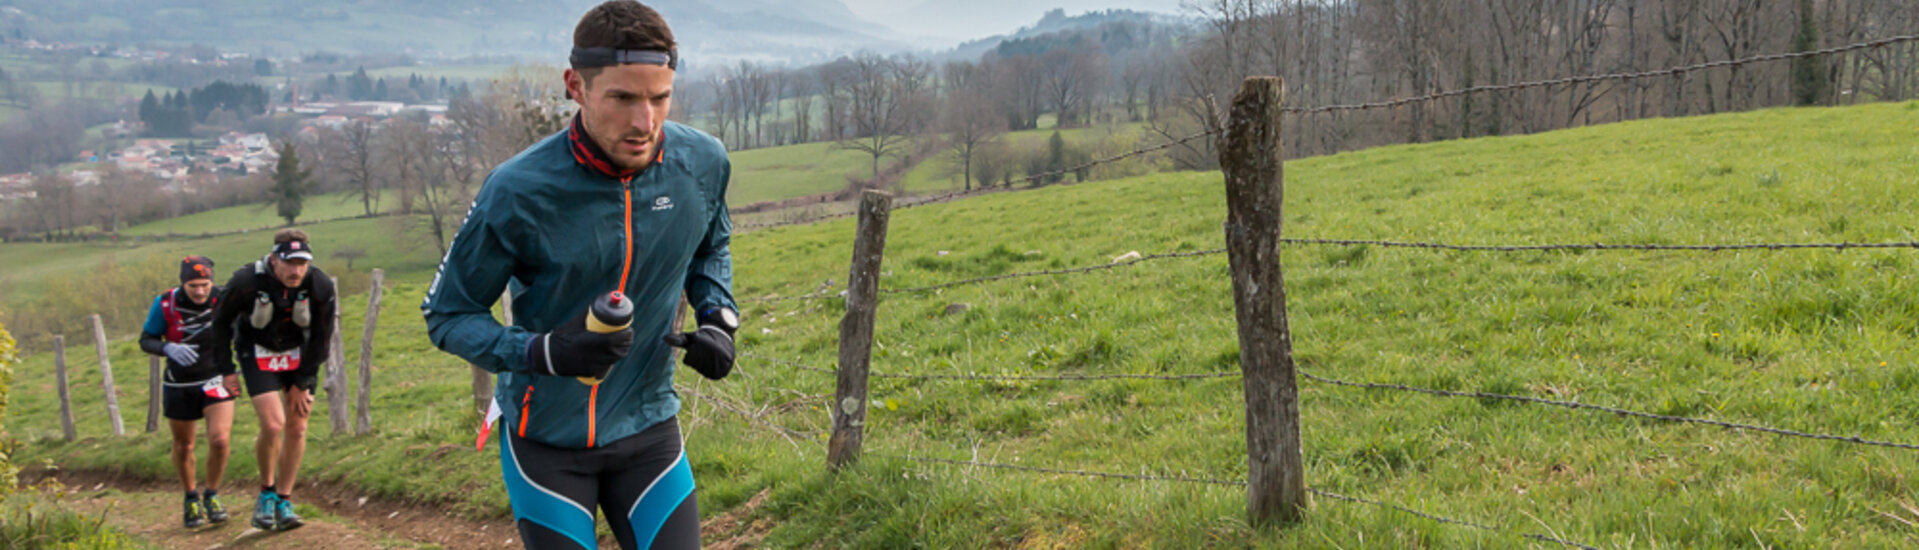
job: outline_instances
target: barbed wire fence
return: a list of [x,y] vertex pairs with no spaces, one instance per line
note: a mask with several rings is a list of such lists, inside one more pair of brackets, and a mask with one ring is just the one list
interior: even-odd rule
[[[843,320],[839,368],[825,368],[745,351],[743,358],[797,370],[837,377],[839,389],[832,404],[835,420],[827,457],[832,468],[842,467],[858,457],[866,401],[866,380],[1011,382],[1085,382],[1132,380],[1171,382],[1278,376],[1285,386],[1284,397],[1296,398],[1295,377],[1330,386],[1369,390],[1407,392],[1440,397],[1507,401],[1610,414],[1614,418],[1709,426],[1781,436],[1905,450],[1919,450],[1919,445],[1703,418],[1651,413],[1620,407],[1488,392],[1454,391],[1386,383],[1347,381],[1298,370],[1288,361],[1269,361],[1279,372],[1258,373],[1252,365],[1261,361],[1248,355],[1247,318],[1241,314],[1242,371],[1187,374],[1149,374],[1077,373],[1037,375],[976,373],[909,374],[870,371],[872,309],[880,296],[932,293],[956,287],[1025,278],[1083,275],[1151,262],[1228,254],[1232,261],[1236,288],[1258,267],[1240,265],[1268,261],[1277,273],[1277,256],[1230,243],[1226,248],[1158,253],[1113,263],[992,275],[914,286],[880,288],[876,272],[861,274],[861,258],[856,258],[846,289],[834,293],[830,283],[806,295],[749,299],[741,302],[767,304],[795,301],[844,300],[849,321],[861,318],[854,310],[864,310],[865,327]],[[1267,242],[1275,254],[1280,246],[1366,246],[1452,252],[1532,253],[1595,251],[1709,253],[1713,252],[1827,250],[1833,251],[1919,249],[1919,241],[1858,242],[1634,243],[1472,244],[1411,240],[1311,238],[1281,238],[1274,222]],[[1766,55],[1647,71],[1593,75],[1468,88],[1387,101],[1306,108],[1266,107],[1268,113],[1292,115],[1384,108],[1463,95],[1559,85],[1674,75],[1709,69],[1840,53],[1919,40],[1919,36],[1901,36],[1815,51]],[[1288,479],[1226,479],[1149,472],[1122,473],[953,459],[909,454],[870,453],[876,457],[931,464],[1132,482],[1171,482],[1254,489],[1248,506],[1255,523],[1274,518],[1270,501],[1262,512],[1259,491],[1262,485],[1287,485]],[[1226,127],[1019,180],[1026,183],[1210,137],[1262,140],[1277,135],[1277,115],[1250,122],[1240,112],[1243,95]],[[869,194],[855,212],[778,224],[782,226],[857,215],[862,240],[877,234],[882,243],[889,212],[1008,191],[1004,188],[966,191],[903,200],[896,206],[875,209]],[[1346,495],[1304,486],[1302,473],[1294,472],[1292,486],[1277,488],[1343,502],[1375,506],[1441,523],[1483,530],[1509,531],[1494,524],[1448,517],[1382,501]],[[1225,158],[1230,151],[1221,154],[1227,172],[1229,209],[1235,214],[1257,210],[1232,203],[1263,196],[1234,188],[1235,164]],[[1578,548],[1596,548],[1554,533],[1513,533],[1526,539]],[[1298,453],[1297,416],[1276,424],[1293,429],[1290,453]],[[1268,397],[1248,391],[1248,423],[1256,423],[1254,401]],[[1274,467],[1249,456],[1254,477]],[[1293,497],[1283,504],[1303,512],[1305,501]],[[1270,163],[1246,162],[1256,166],[1278,166],[1277,146]],[[1250,174],[1239,178],[1258,182],[1264,174]],[[1284,330],[1282,284],[1279,326]],[[1277,194],[1272,194],[1273,216],[1277,216]],[[1228,241],[1236,229],[1229,215]],[[870,258],[868,268],[877,270],[878,258]],[[1240,309],[1247,309],[1243,297],[1236,297]],[[1281,185],[1275,173],[1270,182],[1275,187]]]

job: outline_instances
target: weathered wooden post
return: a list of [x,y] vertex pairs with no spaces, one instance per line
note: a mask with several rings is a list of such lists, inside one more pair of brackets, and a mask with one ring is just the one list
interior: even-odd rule
[[60,415],[65,442],[73,442],[76,438],[76,431],[71,409],[69,383],[66,364],[65,344],[63,335],[54,335],[52,344],[55,354],[55,362],[58,394],[60,402]]
[[370,415],[370,401],[372,378],[372,356],[375,333],[383,291],[383,279],[384,273],[382,269],[373,269],[372,279],[361,345],[359,386],[356,433],[362,435],[369,434],[372,429]]
[[[325,387],[329,409],[329,420],[333,436],[348,435],[350,427],[349,421],[351,396],[348,387],[344,361],[343,324],[343,309],[336,304],[333,325],[333,334],[329,348],[332,352],[329,356],[326,367]],[[338,280],[335,276],[335,288],[338,289]]]
[[1235,299],[1247,416],[1249,515],[1253,524],[1302,521],[1308,505],[1303,468],[1295,368],[1287,317],[1280,253],[1283,193],[1283,162],[1280,115],[1284,96],[1283,80],[1275,77],[1247,78],[1233,102],[1219,158],[1225,177],[1229,214],[1224,224]]
[[838,469],[858,461],[861,450],[867,399],[867,382],[876,314],[878,284],[893,196],[882,191],[868,190],[862,193],[858,214],[859,219],[848,281],[845,313],[840,324],[840,339],[836,394],[833,406],[833,421],[828,452],[829,468]]
[[97,313],[89,316],[92,327],[102,378],[102,384],[105,394],[105,402],[114,436],[124,436],[124,426],[117,400],[111,368],[107,341],[102,321]]

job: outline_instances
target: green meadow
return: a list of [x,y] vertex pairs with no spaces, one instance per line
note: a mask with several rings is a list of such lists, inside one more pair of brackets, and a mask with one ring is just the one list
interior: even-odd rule
[[[1243,487],[1127,481],[914,462],[908,456],[1102,472],[1244,480],[1247,460],[1241,380],[971,381],[872,379],[864,459],[848,470],[827,472],[823,449],[834,376],[791,367],[833,368],[842,303],[835,299],[766,301],[844,288],[855,222],[851,218],[737,235],[732,242],[745,357],[731,378],[714,383],[681,369],[685,427],[703,515],[725,514],[765,490],[770,497],[750,514],[766,547],[988,547],[1547,548],[1532,533],[1608,548],[1903,548],[1919,536],[1913,451],[1643,420],[1545,406],[1348,388],[1301,380],[1299,403],[1308,486],[1494,527],[1447,525],[1391,509],[1318,498],[1300,525],[1249,526]],[[1918,259],[1911,248],[1852,250],[1481,252],[1303,245],[1283,249],[1294,350],[1301,371],[1339,379],[1553,399],[1919,445]],[[1641,121],[1542,134],[1387,147],[1287,163],[1285,236],[1509,245],[1563,243],[1694,244],[1918,241],[1919,102]],[[1207,254],[1071,275],[1029,277],[880,297],[872,369],[891,374],[1200,374],[1237,372],[1239,357],[1227,257]],[[374,435],[331,435],[321,400],[303,478],[494,518],[507,513],[494,446],[476,453],[468,366],[430,346],[416,309],[435,260],[431,248],[401,251],[378,219],[310,226],[318,245],[354,243],[374,251],[355,265],[390,271],[372,354]],[[892,215],[880,287],[895,289],[990,275],[1104,264],[1131,250],[1145,254],[1219,249],[1226,210],[1220,173],[1159,173],[982,197],[900,211]],[[66,352],[81,441],[61,442],[50,350],[23,348],[5,431],[20,442],[16,462],[171,477],[163,434],[108,435],[92,346],[70,333]],[[43,277],[79,277],[98,252],[0,246],[10,290]],[[119,332],[110,352],[129,428],[144,426],[144,356]],[[265,236],[148,245],[118,254],[170,251],[188,244],[246,258]],[[366,295],[344,297],[346,362],[357,366]],[[253,476],[251,412],[239,412],[234,479]]]

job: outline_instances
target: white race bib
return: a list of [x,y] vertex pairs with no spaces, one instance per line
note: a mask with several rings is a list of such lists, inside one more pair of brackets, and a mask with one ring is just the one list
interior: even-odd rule
[[217,399],[225,399],[229,397],[229,394],[223,383],[223,378],[216,377],[207,381],[201,388],[206,396]]

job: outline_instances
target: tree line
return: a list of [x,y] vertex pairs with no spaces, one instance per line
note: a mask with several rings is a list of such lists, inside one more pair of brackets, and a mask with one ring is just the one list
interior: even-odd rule
[[194,127],[202,124],[227,129],[238,128],[242,119],[264,114],[270,98],[264,87],[256,84],[235,84],[224,81],[217,81],[204,87],[185,91],[169,92],[162,99],[149,90],[139,103],[137,114],[139,119],[145,126],[144,135],[149,137],[188,138],[195,137]]
[[[1245,75],[1272,74],[1287,78],[1289,107],[1348,104],[1484,85],[1603,73],[1634,72],[1784,52],[1808,51],[1919,31],[1919,10],[1902,0],[1314,0],[1205,0],[1191,5],[1208,23],[1207,31],[1186,49],[1179,89],[1186,128],[1165,128],[1163,134],[1217,125],[1222,105]],[[1286,126],[1288,149],[1307,156],[1384,144],[1537,132],[1643,118],[1699,115],[1789,105],[1841,105],[1875,101],[1900,101],[1919,96],[1919,45],[1910,43],[1785,63],[1748,64],[1662,77],[1572,84],[1475,94],[1372,111],[1312,115]],[[1212,157],[1209,141],[1190,151],[1195,164]]]
[[[1205,0],[1186,4],[1204,23],[1198,28],[1128,21],[1007,41],[976,60],[933,61],[923,57],[858,54],[813,67],[784,68],[745,61],[709,72],[675,96],[683,117],[737,149],[830,141],[871,156],[871,179],[881,179],[882,158],[903,158],[935,142],[956,146],[949,158],[967,166],[971,151],[1003,132],[1033,129],[1048,114],[1064,129],[1108,121],[1143,122],[1164,141],[1218,128],[1224,104],[1246,75],[1281,75],[1288,80],[1290,106],[1306,107],[1367,102],[1477,86],[1591,74],[1641,71],[1782,52],[1808,51],[1919,31],[1919,9],[1895,0]],[[1369,111],[1312,115],[1286,126],[1288,150],[1310,156],[1386,144],[1526,133],[1650,117],[1687,116],[1791,105],[1835,105],[1919,98],[1919,45],[1908,43],[1782,63],[1746,64],[1670,76],[1497,91]],[[1201,140],[1170,154],[1178,169],[1216,168],[1214,140]]]
[[[1058,128],[1088,127],[1096,123],[1139,122],[1157,115],[1171,100],[1176,73],[1168,62],[1186,28],[1147,20],[1121,20],[1079,29],[1005,41],[978,59],[935,60],[922,56],[861,53],[811,67],[786,68],[745,61],[711,71],[675,91],[677,116],[713,134],[734,150],[828,141],[840,149],[860,152],[869,158],[869,173],[851,186],[879,186],[922,157],[941,154],[954,165],[954,174],[968,186],[992,184],[1015,171],[973,171],[982,154],[991,154],[1003,133],[1039,128],[1042,117],[1051,114]],[[1022,151],[1030,158],[1007,159],[999,164],[1050,165],[1032,158],[1072,155]],[[886,159],[899,161],[890,171]]]

